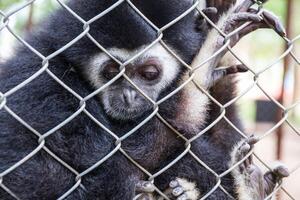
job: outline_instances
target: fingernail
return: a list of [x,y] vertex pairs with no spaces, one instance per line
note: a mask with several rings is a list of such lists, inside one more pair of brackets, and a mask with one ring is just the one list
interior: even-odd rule
[[174,188],[178,186],[179,185],[178,181],[174,180],[170,182],[169,186],[172,188]]
[[173,188],[172,194],[175,196],[177,196],[183,193],[183,188],[182,187],[178,187],[174,189]]

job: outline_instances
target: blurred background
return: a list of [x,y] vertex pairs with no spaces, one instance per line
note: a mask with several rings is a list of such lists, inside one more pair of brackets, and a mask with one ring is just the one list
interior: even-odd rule
[[[235,53],[243,61],[255,72],[259,72],[272,64],[276,62],[274,65],[260,75],[258,83],[262,87],[253,86],[254,78],[253,74],[249,72],[238,76],[238,92],[241,94],[251,86],[251,90],[241,97],[238,101],[241,116],[244,122],[247,134],[254,134],[263,138],[256,146],[256,153],[267,165],[272,166],[275,160],[280,160],[288,166],[292,173],[290,177],[285,180],[284,187],[287,193],[281,192],[280,199],[300,199],[300,110],[300,65],[291,56],[287,56],[278,62],[275,61],[283,54],[287,47],[286,41],[271,30],[259,30],[247,36],[237,45]],[[58,1],[50,0],[38,0],[33,4],[23,9],[11,17],[9,22],[10,26],[17,34],[22,35],[31,30],[33,26],[39,22],[42,23],[42,19],[54,10],[59,7]],[[292,39],[300,35],[300,0],[270,0],[264,7],[276,14],[287,28],[288,38]],[[16,43],[16,39],[5,29],[0,32],[0,62],[3,61],[13,54],[13,48]],[[0,10],[6,13],[23,4],[26,0],[0,0]],[[293,105],[295,105],[288,113],[288,121],[292,126],[291,128],[287,122],[281,123],[283,110],[278,107],[270,98],[279,102],[287,108]],[[299,63],[300,57],[300,38],[294,42],[293,54],[294,53]],[[266,93],[262,93],[263,88]],[[275,128],[273,127],[277,125],[281,125]]]
[[[300,40],[297,40],[294,44],[293,52],[298,59],[298,63],[289,55],[282,59],[259,76],[258,82],[261,87],[255,86],[238,101],[240,108],[240,112],[248,134],[254,134],[264,138],[255,146],[255,152],[264,162],[270,166],[274,165],[274,161],[279,160],[286,164],[292,172],[292,175],[284,181],[284,187],[290,195],[290,196],[282,191],[277,199],[300,199],[300,115]],[[253,71],[258,72],[274,63],[284,52],[287,48],[287,44],[285,40],[277,35],[273,30],[259,30],[244,38],[238,45],[235,52]],[[264,8],[271,11],[277,15],[287,29],[288,38],[292,39],[300,35],[300,0],[271,0],[265,4]],[[241,93],[247,89],[255,81],[252,73],[246,73],[238,76],[239,84],[239,92]],[[282,110],[276,104],[271,101],[269,97],[273,98],[279,102],[287,108],[296,105],[288,113],[288,121],[293,127],[291,128],[287,122],[283,122],[278,128],[272,129],[283,119]],[[267,94],[262,92],[262,88]]]

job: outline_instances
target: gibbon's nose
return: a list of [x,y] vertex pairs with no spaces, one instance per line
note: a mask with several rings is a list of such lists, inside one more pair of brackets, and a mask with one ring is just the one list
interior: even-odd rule
[[132,105],[134,102],[136,98],[137,93],[135,92],[137,91],[126,89],[123,91],[122,99],[123,98],[124,103],[126,103],[128,105]]

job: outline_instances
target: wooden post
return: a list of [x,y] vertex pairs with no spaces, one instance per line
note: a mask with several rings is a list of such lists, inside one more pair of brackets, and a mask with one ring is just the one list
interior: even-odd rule
[[[284,64],[283,79],[279,97],[278,98],[279,103],[283,104],[285,99],[284,100],[285,94],[285,81],[286,75],[290,62],[290,57],[288,56],[287,55],[284,59]],[[291,35],[291,31],[292,23],[291,25],[292,14],[292,10],[293,0],[287,0],[286,20],[286,26],[287,36],[289,39]],[[282,151],[283,131],[283,125],[277,129],[277,158],[279,161],[282,157]],[[282,119],[282,110],[280,109],[278,109],[278,121]],[[287,49],[288,48],[286,44],[285,49]]]
[[34,3],[30,4],[29,8],[29,12],[27,22],[25,26],[26,31],[30,31],[32,29],[33,23],[33,16],[34,8],[34,4],[32,4]]

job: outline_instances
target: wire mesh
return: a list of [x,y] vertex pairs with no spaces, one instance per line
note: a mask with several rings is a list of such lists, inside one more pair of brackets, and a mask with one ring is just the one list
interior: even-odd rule
[[[67,44],[63,46],[58,50],[49,55],[44,55],[28,43],[11,28],[9,22],[10,18],[23,9],[35,3],[36,0],[30,0],[20,5],[9,12],[0,11],[1,20],[0,31],[6,30],[30,51],[42,60],[40,69],[26,80],[4,93],[0,92],[0,109],[4,110],[25,127],[38,137],[38,146],[22,159],[15,163],[7,169],[0,172],[0,187],[14,198],[19,199],[18,195],[12,191],[4,184],[3,179],[10,173],[25,163],[37,154],[43,150],[68,170],[75,175],[76,183],[57,199],[65,199],[79,187],[85,188],[82,184],[82,178],[97,168],[109,159],[117,152],[121,153],[140,170],[148,176],[148,180],[154,183],[155,178],[166,171],[186,155],[190,154],[199,164],[205,168],[215,176],[216,182],[215,186],[208,192],[201,197],[201,199],[207,199],[215,190],[220,189],[230,196],[221,185],[222,178],[229,173],[251,155],[253,150],[242,160],[221,174],[217,173],[198,157],[191,149],[192,142],[203,135],[221,120],[225,120],[229,124],[243,136],[247,138],[247,134],[240,130],[225,116],[226,110],[229,106],[235,103],[256,86],[264,93],[267,98],[278,106],[282,112],[282,117],[280,121],[262,135],[258,140],[262,140],[269,135],[274,134],[275,130],[284,123],[290,127],[297,136],[300,136],[300,132],[293,123],[288,118],[290,113],[300,102],[296,102],[289,106],[284,106],[268,93],[259,82],[261,75],[265,73],[284,58],[290,55],[296,63],[300,65],[300,61],[293,52],[295,43],[300,39],[300,34],[292,39],[284,37],[287,47],[283,54],[259,71],[255,71],[245,62],[239,57],[229,45],[231,37],[242,29],[247,26],[247,23],[227,35],[215,25],[199,8],[200,0],[194,2],[192,6],[175,19],[159,29],[129,0],[119,0],[111,6],[94,17],[87,21],[82,18],[65,3],[60,0],[56,0],[64,10],[72,15],[81,23],[83,28],[81,33]],[[36,79],[44,73],[46,73],[72,95],[79,100],[80,105],[76,112],[50,130],[44,133],[37,131],[11,109],[7,106],[8,97],[14,94],[18,94],[18,91]],[[87,96],[82,96],[76,92],[67,85],[48,68],[51,60],[79,41],[84,37],[88,37],[97,47],[120,65],[120,73],[108,82]],[[47,138],[69,123],[80,114],[84,114],[115,139],[115,148],[102,158],[87,169],[81,172],[77,171],[49,149],[45,146]],[[153,110],[151,114],[134,128],[120,137],[106,127],[86,109],[86,102],[97,95],[106,88],[110,86],[122,76],[153,105]],[[124,62],[115,57],[104,47],[90,34],[91,24],[111,12],[122,4],[127,4],[138,14],[142,17],[145,22],[157,32],[157,37],[152,43]],[[190,71],[190,77],[176,89],[157,102],[154,101],[143,92],[125,73],[126,66],[152,47],[159,43]],[[226,40],[223,47],[217,52],[209,57],[198,66],[194,68],[186,63],[174,52],[168,46],[163,40],[163,32],[185,17],[188,14],[197,11],[210,25],[220,33]],[[142,165],[135,161],[122,147],[122,142],[132,135],[140,128],[154,117],[156,117],[185,142],[185,149],[179,156],[155,173],[151,173],[145,169]],[[159,113],[161,104],[169,99],[176,93],[184,88],[189,83],[193,83],[212,101],[219,106],[220,112],[219,117],[212,123],[192,138],[188,139],[168,123]],[[253,77],[253,83],[242,92],[235,98],[223,105],[216,99],[212,97],[207,89],[197,83],[194,79],[194,73],[220,53],[225,47],[238,60],[248,68]],[[275,191],[271,194],[266,199],[275,195],[278,191],[282,191],[291,199],[296,199],[281,184],[276,187]],[[156,192],[166,199],[170,199],[159,188],[154,185]],[[255,154],[253,155],[270,170],[270,167]],[[291,170],[291,177],[300,167],[300,162],[298,166]]]

